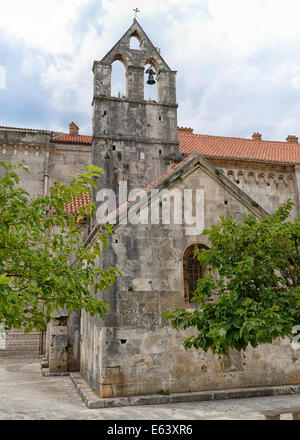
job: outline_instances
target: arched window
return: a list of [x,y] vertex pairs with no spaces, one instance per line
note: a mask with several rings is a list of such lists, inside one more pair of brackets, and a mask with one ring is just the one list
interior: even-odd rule
[[[146,100],[153,101],[157,101],[157,72],[153,65],[151,64],[147,64],[146,63],[144,73],[145,71],[144,78],[144,99]],[[147,82],[149,78],[149,73],[145,73],[148,71],[149,72],[148,68],[149,69],[153,69],[152,70],[154,73],[152,77],[156,83],[151,85],[147,84]]]
[[117,97],[121,98],[126,96],[126,80],[125,67],[124,65],[121,61],[117,60],[112,63],[111,82],[111,96],[113,97]]
[[199,244],[195,244],[188,247],[184,253],[183,260],[184,289],[185,300],[186,304],[191,304],[191,299],[197,287],[197,281],[205,275],[206,271],[206,266],[202,265],[194,254],[197,249],[201,250],[208,249],[205,245]]
[[287,176],[287,182],[288,190],[290,194],[293,194],[294,188],[294,181],[293,176]]

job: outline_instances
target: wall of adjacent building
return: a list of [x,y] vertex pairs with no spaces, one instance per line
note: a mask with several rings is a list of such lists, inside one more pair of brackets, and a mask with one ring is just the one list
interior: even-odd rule
[[281,164],[264,162],[218,159],[209,159],[213,164],[221,169],[228,178],[251,197],[269,213],[275,212],[277,208],[289,198],[295,203],[295,208],[291,216],[300,215],[299,208],[299,192],[297,188],[299,185],[299,175],[297,178],[297,167],[292,164]]
[[[16,164],[20,162],[28,166],[30,175],[23,171],[19,171],[20,181],[19,185],[25,189],[32,197],[47,194],[50,186],[52,186],[57,179],[66,184],[70,183],[71,178],[78,176],[85,166],[91,164],[91,145],[72,145],[51,143],[51,132],[45,132],[26,130],[0,129],[0,161]],[[32,332],[25,335],[22,329],[13,329],[4,333],[0,341],[0,356],[15,354],[39,354],[45,350],[46,343],[44,335],[40,332]],[[78,341],[73,340],[75,336],[74,327],[75,321],[79,330],[79,324],[76,319],[71,322],[70,328],[72,333],[70,339],[74,348],[70,350],[70,369],[78,368]],[[5,171],[0,166],[0,175]],[[86,223],[85,228],[89,226]]]

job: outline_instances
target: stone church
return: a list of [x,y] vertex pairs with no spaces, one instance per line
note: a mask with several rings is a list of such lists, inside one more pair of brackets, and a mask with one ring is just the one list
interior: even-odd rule
[[[0,126],[0,161],[23,162],[30,166],[31,177],[23,177],[23,186],[33,194],[46,194],[57,179],[67,183],[91,162],[103,168],[107,174],[97,181],[98,191],[94,191],[93,199],[98,208],[97,217],[79,225],[86,230],[86,246],[93,247],[105,223],[113,223],[113,235],[99,262],[99,267],[117,266],[123,274],[109,290],[96,295],[111,306],[102,320],[82,312],[61,313],[54,317],[46,332],[26,334],[12,330],[0,342],[0,357],[12,353],[46,353],[51,372],[79,371],[90,387],[102,397],[113,397],[152,394],[162,390],[180,392],[291,384],[300,383],[300,350],[297,344],[284,340],[239,352],[232,351],[229,356],[214,355],[200,350],[184,350],[183,341],[192,331],[176,332],[162,315],[165,310],[194,308],[191,298],[197,280],[205,271],[193,257],[194,249],[209,249],[210,243],[200,232],[219,221],[220,216],[231,217],[238,221],[250,213],[259,218],[269,214],[290,197],[296,203],[292,216],[300,215],[299,195],[300,187],[300,149],[297,136],[288,135],[285,142],[263,140],[261,134],[255,132],[250,139],[194,134],[192,128],[177,128],[176,71],[171,70],[135,19],[133,24],[102,60],[93,62],[93,136],[80,135],[78,126],[72,122],[68,133]],[[112,62],[121,60],[126,70],[126,96],[111,97],[111,76]],[[144,92],[145,68],[149,64],[152,70],[147,70],[149,78],[157,80],[157,100],[146,99]],[[76,214],[76,208],[90,201],[86,198],[76,198],[67,209]],[[192,219],[195,223],[182,221],[182,198],[177,194],[192,195],[184,198],[184,219]],[[107,203],[105,197],[113,192],[116,196],[116,203]],[[130,43],[132,38],[139,40],[139,48],[132,49]],[[170,215],[164,216],[163,206],[170,207]]]

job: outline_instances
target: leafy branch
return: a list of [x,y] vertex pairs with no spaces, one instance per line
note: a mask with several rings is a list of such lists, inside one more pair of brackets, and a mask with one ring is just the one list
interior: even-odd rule
[[[91,203],[77,209],[80,215],[66,213],[66,205],[72,202],[72,198],[84,194],[90,194],[92,187],[96,188],[95,179],[105,172],[101,168],[91,165],[76,179],[72,179],[70,185],[65,185],[58,181],[50,190],[50,194],[44,197],[38,196],[33,198],[23,189],[17,186],[20,181],[19,172],[30,172],[24,164],[11,165],[0,162],[0,166],[4,169],[4,173],[0,178],[0,321],[5,323],[6,329],[24,327],[26,331],[44,328],[51,318],[52,313],[62,308],[69,310],[85,310],[92,315],[102,316],[110,307],[98,298],[101,291],[109,288],[120,274],[119,269],[111,267],[106,270],[97,268],[102,249],[108,245],[108,237],[112,232],[112,228],[107,226],[92,249],[84,248],[84,234],[77,224],[86,217],[95,214],[95,205]],[[76,265],[70,265],[70,260],[77,259]]]

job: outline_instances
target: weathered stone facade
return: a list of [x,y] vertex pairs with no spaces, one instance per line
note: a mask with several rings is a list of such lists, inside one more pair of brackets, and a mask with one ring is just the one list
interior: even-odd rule
[[21,184],[24,189],[34,196],[38,194],[42,195],[47,194],[50,186],[52,186],[57,179],[66,184],[70,182],[73,177],[78,176],[85,166],[91,163],[91,149],[90,145],[71,145],[55,142],[55,133],[47,131],[29,129],[3,128],[0,127],[0,161],[8,163],[10,162],[15,164],[21,162],[28,166],[30,171],[30,176],[25,172],[21,174]]
[[274,164],[251,161],[211,159],[210,161],[217,167],[221,169],[228,178],[257,202],[269,213],[274,212],[278,206],[290,198],[294,201],[295,207],[293,215],[299,215],[299,195],[297,187],[299,183],[299,176],[297,176],[295,165],[285,164]]
[[[175,77],[177,72],[171,71],[135,19],[132,26],[106,56],[99,62],[94,62],[93,71],[94,75],[93,104],[93,163],[101,164],[106,172],[105,178],[99,181],[98,186],[113,189],[118,197],[119,190],[117,182],[128,181],[128,191],[137,188],[143,188],[166,171],[168,167],[161,157],[172,155],[179,156],[177,132],[177,110]],[[117,60],[121,61],[126,69],[127,94],[122,98],[111,97],[111,64]],[[158,102],[144,99],[144,66],[150,63],[157,72],[158,94]],[[130,40],[134,36],[140,41],[140,50],[130,49]]]
[[[300,376],[300,352],[287,341],[277,341],[272,345],[255,350],[250,348],[243,352],[231,352],[229,357],[215,355],[199,350],[184,350],[182,341],[194,331],[176,332],[162,315],[168,309],[193,307],[186,301],[184,282],[183,256],[186,249],[193,244],[210,247],[207,239],[198,232],[192,233],[182,224],[161,224],[120,224],[124,214],[139,202],[135,200],[118,210],[119,218],[109,247],[98,262],[101,267],[117,266],[123,275],[108,292],[103,292],[99,297],[110,305],[110,310],[102,320],[82,312],[81,327],[81,374],[101,397],[111,397],[155,393],[163,389],[173,392],[194,391],[298,383]],[[128,181],[129,189],[136,187],[144,188],[170,168],[162,156],[178,155],[176,119],[175,88],[172,73],[152,46],[135,20],[133,25],[102,61],[94,63],[93,161],[97,164],[106,166],[107,177],[105,184],[115,191],[120,180]],[[185,161],[150,188],[177,190],[201,190],[203,195],[201,209],[203,228],[208,228],[219,221],[220,216],[232,217],[239,222],[249,212],[259,217],[273,211],[289,197],[298,203],[297,184],[294,166],[244,161],[217,159],[211,160],[217,169],[199,156],[193,156]],[[153,104],[143,100],[142,68],[150,58],[160,78],[165,78],[160,69],[173,81],[167,86],[162,79],[158,90],[165,89],[164,95],[158,93],[158,103]],[[125,64],[127,79],[127,96],[123,98],[110,98],[110,65],[117,58]],[[141,43],[141,51],[129,49],[130,36],[137,36]],[[92,246],[100,228],[98,224],[87,239],[87,246]],[[161,113],[167,124],[159,125],[158,118]],[[168,147],[162,155],[161,144]],[[149,209],[146,204],[140,210]],[[172,106],[164,109],[165,103]]]
[[44,336],[42,332],[32,332],[28,334],[25,334],[22,329],[14,329],[6,333],[3,328],[0,327],[0,357],[6,356],[10,356],[15,354],[30,355],[37,355],[42,353],[43,347],[43,336]]
[[[102,60],[94,63],[93,120],[93,138],[89,141],[76,143],[78,127],[73,123],[67,141],[55,142],[58,133],[42,131],[0,128],[0,160],[8,162],[23,162],[31,168],[31,177],[22,176],[21,184],[32,194],[46,194],[57,178],[66,183],[91,162],[104,168],[106,175],[97,181],[98,187],[112,189],[118,196],[119,182],[127,182],[127,191],[139,188],[165,190],[201,190],[201,198],[193,204],[191,210],[201,217],[201,228],[208,228],[219,221],[219,216],[232,217],[239,222],[248,212],[258,217],[273,211],[289,197],[297,204],[292,215],[299,215],[300,165],[295,163],[285,163],[257,160],[243,160],[239,157],[211,157],[207,153],[208,161],[198,155],[188,156],[180,153],[177,133],[176,72],[171,70],[154,47],[135,19],[133,24],[120,40]],[[192,331],[176,332],[163,317],[163,312],[168,309],[193,307],[186,298],[183,260],[186,250],[193,245],[209,247],[209,242],[197,230],[193,232],[183,224],[161,222],[161,213],[158,224],[117,223],[109,245],[98,262],[100,267],[117,266],[123,275],[111,289],[98,295],[111,306],[102,320],[84,313],[61,313],[54,317],[43,344],[52,371],[74,371],[80,367],[81,374],[101,397],[123,396],[153,393],[163,390],[178,392],[300,383],[300,347],[287,341],[279,341],[240,353],[232,351],[229,357],[212,355],[201,350],[184,351],[183,341]],[[111,64],[116,60],[122,61],[126,69],[127,89],[125,97],[116,98],[111,96]],[[150,63],[156,71],[158,86],[158,102],[146,100],[144,96],[144,67]],[[102,227],[92,218],[86,245],[92,247]],[[117,211],[122,218],[127,209],[134,208],[140,201],[134,200]],[[130,49],[131,37],[139,38],[140,50]],[[94,201],[98,205],[102,202],[94,192]]]
[[[85,166],[91,164],[91,149],[90,145],[74,144],[69,144],[54,142],[59,133],[55,133],[44,130],[22,129],[5,127],[0,128],[0,161],[17,164],[21,162],[29,167],[30,175],[24,172],[20,171],[20,185],[32,196],[48,194],[50,186],[53,186],[55,181],[59,180],[67,185],[72,178],[78,176],[83,170]],[[0,356],[15,354],[41,354],[45,352],[46,346],[46,332],[33,332],[25,335],[21,329],[8,331],[3,337],[0,349]],[[73,323],[76,319],[74,313],[70,319],[70,345],[75,347],[76,361],[72,360],[72,350],[70,347],[69,360],[69,367],[71,370],[78,369],[78,353],[79,337],[77,337],[78,341],[73,341],[75,333],[73,330]],[[88,224],[81,224],[81,225],[88,233]]]
[[[229,357],[207,354],[202,350],[184,350],[182,341],[194,331],[175,332],[162,315],[165,310],[188,307],[184,297],[183,256],[185,249],[196,243],[209,246],[207,239],[198,235],[187,235],[185,225],[130,225],[116,225],[109,250],[104,252],[101,264],[105,267],[112,265],[119,267],[123,275],[111,289],[99,296],[110,305],[111,310],[102,320],[82,314],[81,373],[97,392],[103,397],[121,396],[156,393],[163,388],[171,392],[193,391],[299,383],[300,352],[287,341],[256,349],[249,348],[243,353],[233,352]],[[171,182],[167,189],[202,189],[204,193],[204,228],[208,228],[217,223],[220,216],[232,217],[239,222],[248,212],[258,216],[267,214],[260,208],[255,208],[251,199],[224,176],[215,174],[215,169],[207,162],[197,156],[190,159],[154,187],[162,189],[167,177]],[[176,180],[177,171],[181,171],[181,181]]]

